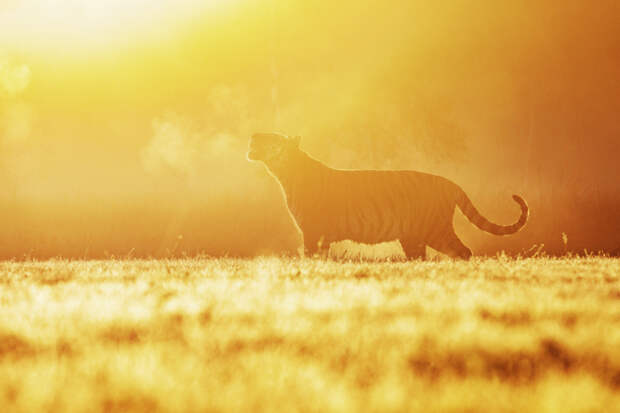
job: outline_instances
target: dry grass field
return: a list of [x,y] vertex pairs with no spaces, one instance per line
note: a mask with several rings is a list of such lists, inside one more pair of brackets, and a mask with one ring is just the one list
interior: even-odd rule
[[600,257],[555,259],[545,258],[516,259],[501,258],[454,261],[398,263],[342,263],[312,259],[258,258],[250,260],[222,259],[7,262],[0,264],[0,403],[3,412],[252,412],[399,412],[403,411],[538,412],[620,412],[620,260]]

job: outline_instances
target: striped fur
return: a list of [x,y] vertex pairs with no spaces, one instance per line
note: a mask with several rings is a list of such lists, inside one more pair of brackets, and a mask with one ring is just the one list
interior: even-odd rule
[[456,184],[442,177],[415,171],[355,170],[341,170],[328,167],[299,149],[299,140],[272,133],[260,133],[252,136],[247,159],[262,161],[281,185],[291,214],[303,234],[305,250],[311,254],[316,252],[320,244],[327,246],[332,242],[346,239],[371,244],[399,239],[407,256],[411,258],[425,257],[425,248],[429,246],[452,257],[469,258],[472,252],[458,239],[453,227],[453,217],[455,206],[459,207],[466,217],[480,229],[498,235],[514,234],[525,225],[528,217],[528,206],[521,197],[514,194],[513,198],[521,207],[521,216],[515,224],[503,226],[491,223],[479,213],[463,190]]

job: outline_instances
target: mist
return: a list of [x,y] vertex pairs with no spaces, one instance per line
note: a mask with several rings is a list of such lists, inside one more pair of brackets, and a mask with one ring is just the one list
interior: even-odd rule
[[143,35],[139,41],[100,53],[50,53],[43,55],[13,44],[0,48],[0,165],[3,229],[0,233],[0,258],[145,256],[295,254],[301,240],[287,212],[279,186],[262,165],[246,161],[247,142],[252,133],[264,130],[302,136],[301,148],[332,167],[363,169],[413,169],[445,176],[463,187],[479,210],[492,221],[503,224],[514,222],[519,212],[510,195],[519,194],[528,201],[532,215],[525,229],[511,237],[498,237],[481,232],[457,212],[455,219],[458,236],[479,255],[514,254],[613,251],[620,247],[620,188],[618,183],[620,82],[620,11],[616,1],[572,2],[559,8],[552,1],[511,4],[483,1],[473,10],[470,3],[458,1],[433,5],[426,2],[397,1],[381,5],[370,2],[269,1],[241,3],[203,25],[200,14],[165,39]]

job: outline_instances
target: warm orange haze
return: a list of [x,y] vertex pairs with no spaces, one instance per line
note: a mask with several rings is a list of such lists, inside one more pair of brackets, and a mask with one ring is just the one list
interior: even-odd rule
[[613,0],[563,2],[367,0],[0,0],[0,412],[324,412],[620,412],[620,121],[620,2]]
[[528,201],[532,214],[527,226],[515,236],[499,238],[478,231],[459,213],[455,219],[456,232],[475,254],[527,253],[541,247],[550,253],[616,250],[620,246],[617,184],[618,134],[617,109],[620,105],[618,9],[617,2],[575,2],[559,7],[553,3],[509,4],[485,1],[474,8],[466,2],[433,4],[414,1],[376,2],[264,1],[73,1],[13,0],[0,4],[0,174],[2,179],[0,253],[4,258],[45,257],[167,256],[200,253],[235,256],[295,252],[301,241],[289,216],[276,182],[259,166],[244,160],[249,136],[259,130],[303,136],[302,148],[330,167],[361,169],[412,169],[446,177],[462,187],[483,215],[493,222],[509,223],[516,215],[510,196],[515,192]]

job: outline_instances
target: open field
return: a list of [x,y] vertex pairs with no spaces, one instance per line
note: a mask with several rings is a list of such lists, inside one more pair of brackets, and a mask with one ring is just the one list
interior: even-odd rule
[[223,259],[10,262],[0,263],[0,404],[3,412],[264,411],[364,412],[431,411],[524,411],[553,412],[620,411],[620,259],[601,258],[475,259],[469,262],[347,263],[309,259],[261,258],[250,260]]

